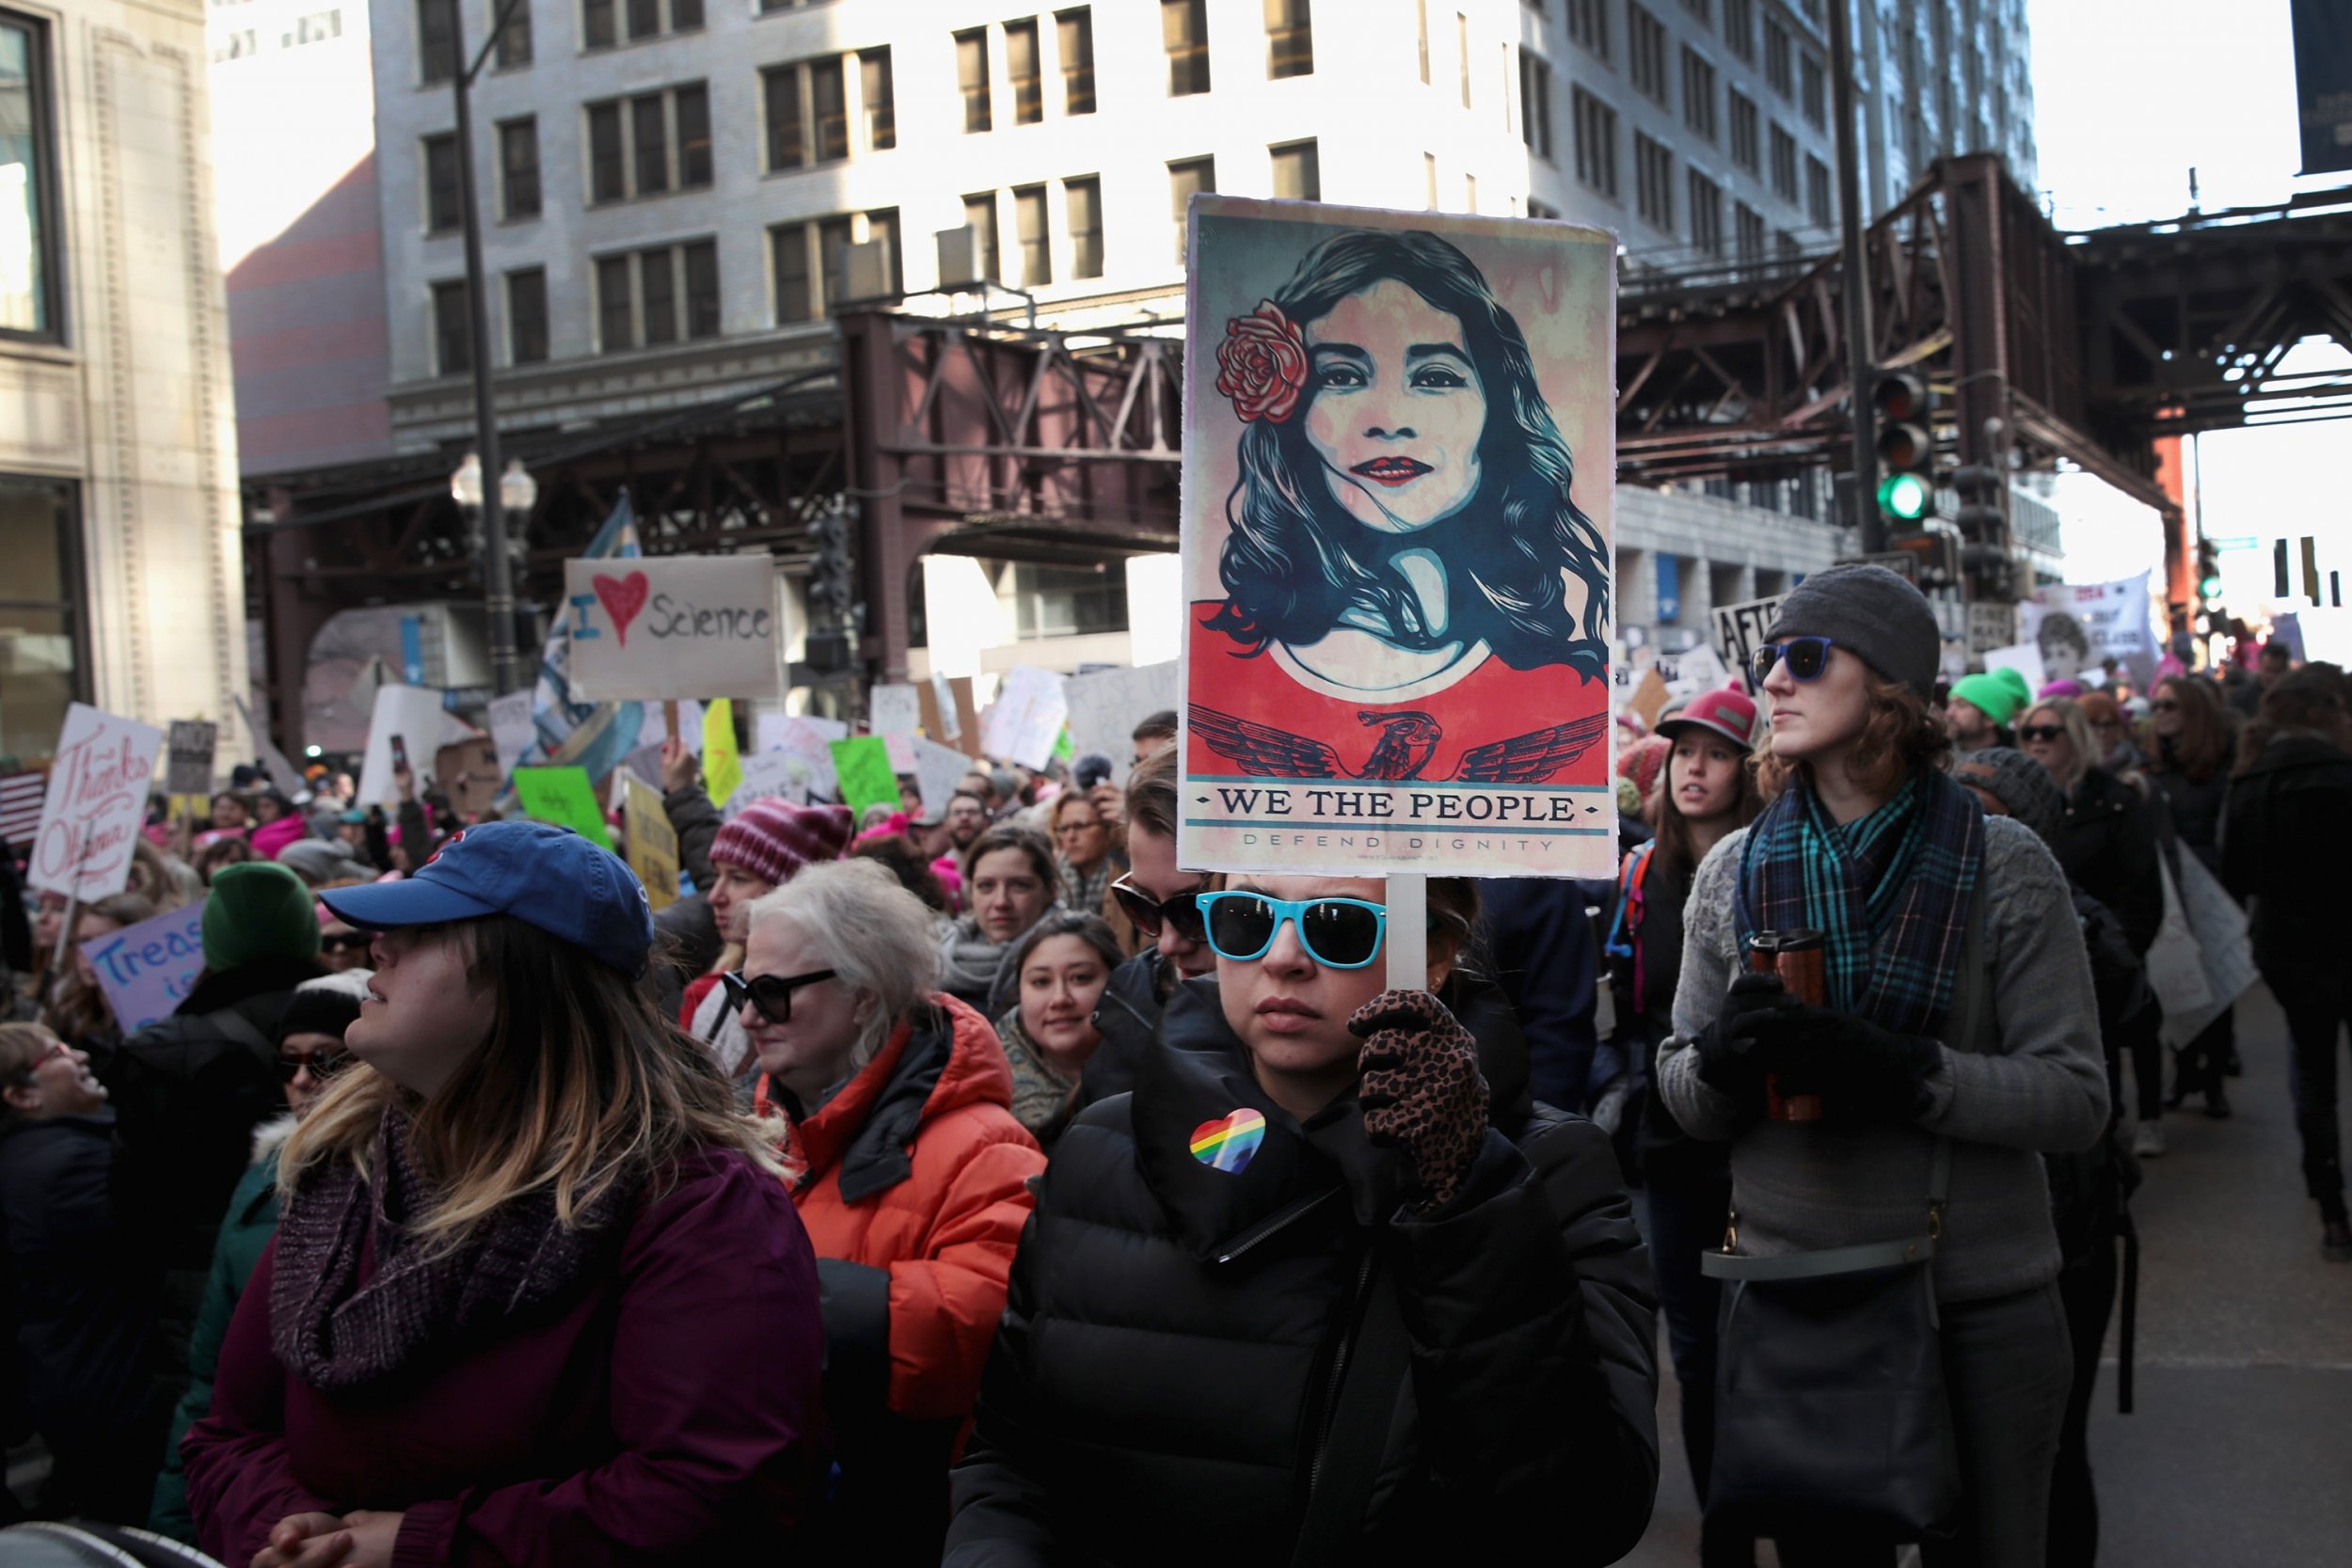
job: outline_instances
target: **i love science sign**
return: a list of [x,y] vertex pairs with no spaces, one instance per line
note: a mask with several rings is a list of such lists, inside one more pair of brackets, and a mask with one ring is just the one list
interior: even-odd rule
[[570,642],[570,679],[574,698],[588,701],[775,696],[780,690],[785,640],[771,559],[765,556],[680,557],[577,560],[566,562],[564,613]]

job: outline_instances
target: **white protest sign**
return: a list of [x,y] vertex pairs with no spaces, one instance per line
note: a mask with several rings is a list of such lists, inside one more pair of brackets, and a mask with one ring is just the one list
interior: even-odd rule
[[935,671],[930,677],[934,704],[940,717],[941,734],[934,738],[954,742],[961,738],[959,710],[948,675]]
[[1775,595],[1713,610],[1714,648],[1728,669],[1740,674],[1742,690],[1752,690],[1753,656],[1756,647],[1762,643],[1787,595]]
[[1677,694],[1692,695],[1724,689],[1730,682],[1730,673],[1724,661],[1712,647],[1703,643],[1695,645],[1677,657],[1677,673],[1672,683]]
[[935,823],[944,820],[947,802],[957,791],[963,777],[972,769],[971,760],[962,752],[922,737],[913,738],[914,768],[923,806],[923,821]]
[[399,736],[421,791],[438,749],[449,742],[472,736],[476,732],[443,707],[443,694],[436,689],[389,684],[378,689],[354,805],[360,807],[396,802],[392,737]]
[[114,1011],[118,1024],[126,1036],[171,1014],[190,993],[204,965],[201,931],[203,899],[82,943],[82,950]]
[[2029,693],[2038,693],[2045,681],[2044,669],[2039,650],[2035,645],[2029,643],[2010,647],[1986,649],[1982,656],[1986,673],[1992,673],[2003,669],[2015,669],[2024,678]]
[[31,887],[87,902],[121,892],[126,885],[164,734],[163,730],[73,702],[61,729],[49,774],[40,821],[29,853],[25,881]]
[[1989,649],[2014,646],[2019,640],[2017,606],[1997,602],[1972,602],[1967,605],[1966,651],[1972,656],[1979,656]]
[[532,708],[533,693],[528,689],[492,698],[488,705],[488,720],[502,778],[511,774],[535,736]]
[[569,634],[571,694],[577,701],[662,700],[690,696],[773,697],[781,689],[783,642],[772,562],[766,557],[681,557],[572,560],[565,563],[565,626]]
[[1112,761],[1112,781],[1123,787],[1132,766],[1134,726],[1155,713],[1175,709],[1179,684],[1180,663],[1173,661],[1093,673],[1064,680],[1067,712],[1074,756],[1102,753]]
[[761,715],[757,728],[763,750],[739,757],[742,782],[723,807],[730,817],[752,800],[767,796],[782,796],[802,804],[816,797],[832,798],[839,788],[830,746],[833,739],[843,738],[846,726],[831,721],[785,715]]
[[995,700],[982,719],[980,743],[984,754],[1014,761],[1032,769],[1043,768],[1051,757],[1069,711],[1060,677],[1038,666],[1018,665],[1004,673]]
[[2082,678],[2087,672],[2097,672],[2106,658],[2116,657],[2129,673],[2135,688],[2144,689],[2153,682],[2160,647],[2154,623],[2149,573],[2105,583],[2049,585],[2037,591],[2033,602],[2020,607],[2025,625],[2021,635],[2036,646],[2048,679]]
[[885,684],[873,687],[869,695],[870,731],[877,736],[913,736],[920,726],[920,704],[917,689],[912,685]]
[[235,705],[268,775],[278,789],[293,800],[308,787],[300,773],[272,742],[263,728],[259,724],[242,698],[234,698]]

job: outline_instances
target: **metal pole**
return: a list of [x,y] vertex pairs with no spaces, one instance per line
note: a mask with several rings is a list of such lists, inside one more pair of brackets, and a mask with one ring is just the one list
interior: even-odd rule
[[1851,464],[1862,554],[1877,553],[1886,548],[1884,519],[1877,504],[1878,468],[1872,417],[1874,373],[1868,275],[1860,189],[1850,0],[1832,0],[1828,8],[1842,249],[1841,279],[1851,404]]
[[485,275],[483,258],[469,89],[513,8],[511,2],[496,14],[481,56],[468,63],[462,31],[463,3],[448,5],[452,37],[456,150],[468,296],[471,367],[477,423],[476,445],[483,477],[484,571],[488,641],[494,695],[511,692],[518,686],[515,609],[504,510],[500,487],[503,470],[492,387],[492,356]]

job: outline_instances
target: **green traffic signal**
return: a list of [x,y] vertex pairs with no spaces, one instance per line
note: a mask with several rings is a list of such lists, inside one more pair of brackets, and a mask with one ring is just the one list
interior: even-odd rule
[[2222,592],[2222,580],[2217,575],[2210,575],[2203,578],[2200,582],[2198,591],[2201,598],[2209,601],[2218,601]]
[[1907,472],[1891,475],[1881,483],[1877,494],[1878,504],[1886,515],[1902,521],[1915,522],[1928,515],[1933,506],[1933,486],[1925,476]]

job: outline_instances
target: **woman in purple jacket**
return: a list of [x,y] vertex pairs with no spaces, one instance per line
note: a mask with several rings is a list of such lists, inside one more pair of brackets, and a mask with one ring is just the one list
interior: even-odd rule
[[408,880],[326,892],[334,914],[376,935],[373,983],[345,1044],[361,1064],[340,1075],[281,1154],[281,1222],[222,1344],[214,1404],[183,1443],[191,1507],[204,1549],[241,1568],[462,1563],[594,1565],[772,1560],[799,1523],[818,1472],[821,1340],[813,1255],[778,1173],[780,1132],[739,1113],[709,1055],[660,1020],[636,988],[653,936],[644,893],[625,864],[565,830],[508,821],[464,830]]

